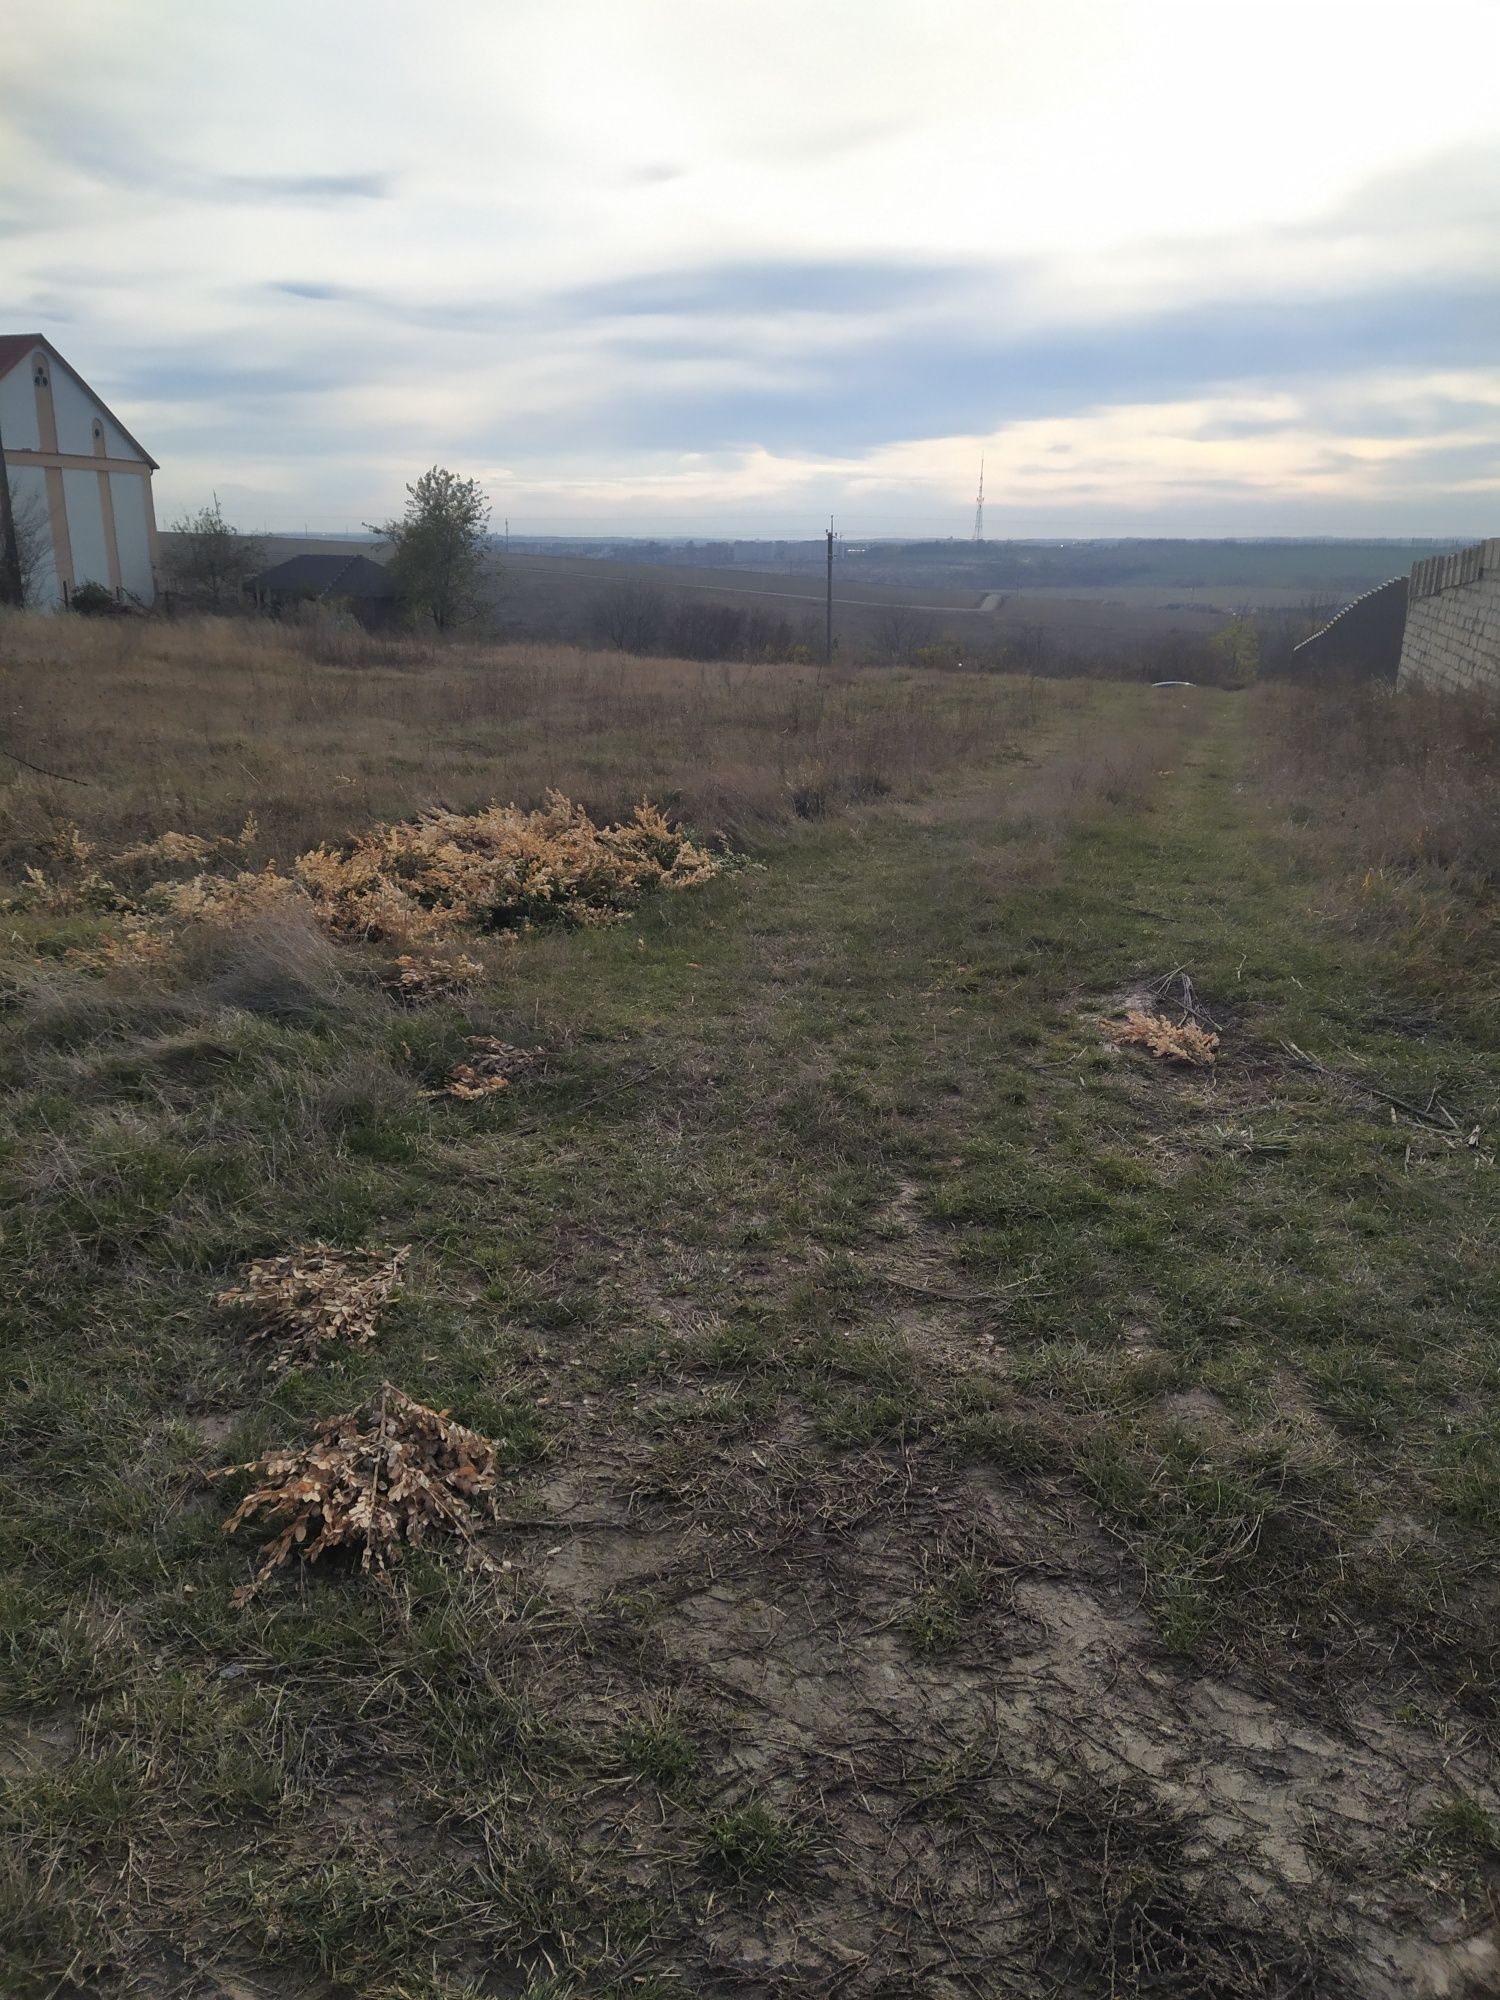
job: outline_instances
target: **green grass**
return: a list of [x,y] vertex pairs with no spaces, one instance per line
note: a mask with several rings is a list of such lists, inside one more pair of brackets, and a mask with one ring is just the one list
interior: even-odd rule
[[709,1818],[704,1829],[704,1857],[707,1867],[737,1884],[769,1888],[787,1884],[816,1843],[811,1828],[797,1826],[774,1813],[763,1801],[754,1800]]

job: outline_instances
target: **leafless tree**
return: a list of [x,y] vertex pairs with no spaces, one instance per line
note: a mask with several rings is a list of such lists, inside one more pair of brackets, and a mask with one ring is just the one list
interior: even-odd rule
[[920,649],[933,643],[937,629],[934,619],[927,613],[897,604],[892,604],[883,608],[874,618],[874,636],[878,648],[892,660],[905,663],[914,660]]
[[238,601],[243,585],[265,565],[265,553],[258,541],[242,535],[224,519],[216,493],[210,504],[171,523],[171,533],[177,538],[166,559],[171,582],[186,596],[200,601],[215,610]]
[[11,510],[15,536],[22,604],[33,609],[41,603],[44,579],[53,562],[51,522],[46,502],[41,495],[18,496],[13,481],[10,485]]
[[622,652],[645,655],[660,650],[667,606],[660,591],[648,585],[626,584],[602,593],[595,603],[592,615],[593,632],[599,642]]

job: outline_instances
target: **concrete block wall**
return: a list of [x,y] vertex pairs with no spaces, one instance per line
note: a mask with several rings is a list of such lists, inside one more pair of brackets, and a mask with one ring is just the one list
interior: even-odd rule
[[1399,686],[1422,685],[1457,691],[1487,690],[1500,696],[1500,537],[1474,545],[1451,556],[1433,558],[1415,565],[1411,574],[1407,615],[1398,675]]

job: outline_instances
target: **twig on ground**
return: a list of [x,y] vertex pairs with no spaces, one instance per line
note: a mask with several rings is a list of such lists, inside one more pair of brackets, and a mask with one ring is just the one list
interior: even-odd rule
[[[667,1063],[662,1061],[593,1095],[559,1111],[556,1116],[566,1116],[589,1109],[643,1082],[667,1067]],[[529,1124],[514,1128],[511,1137],[531,1136],[553,1123],[552,1119],[539,1119]]]
[[67,774],[60,773],[35,763],[0,745],[0,754],[26,769],[54,780],[89,787],[91,781]]
[[1221,1026],[1199,1001],[1194,983],[1184,967],[1178,966],[1164,976],[1151,990],[1154,998],[1160,1003],[1171,989],[1174,981],[1178,982],[1178,1007],[1185,1020],[1203,1024],[1218,1032]]
[[1379,1085],[1326,1064],[1289,1040],[1283,1039],[1280,1044],[1298,1065],[1317,1075],[1328,1077],[1404,1113],[1416,1121],[1442,1133],[1457,1132],[1461,1129],[1446,1108],[1438,1102],[1436,1090],[1431,1095],[1427,1109]]
[[992,1290],[965,1292],[951,1291],[888,1273],[878,1277],[878,1283],[947,1303],[966,1304],[999,1303],[1031,1282],[1031,1278],[1023,1278]]

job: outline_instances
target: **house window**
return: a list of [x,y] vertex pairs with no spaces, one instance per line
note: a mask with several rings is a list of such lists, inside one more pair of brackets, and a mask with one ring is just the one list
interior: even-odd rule
[[45,388],[49,386],[48,374],[44,360],[38,356],[34,366],[34,382],[37,387]]

